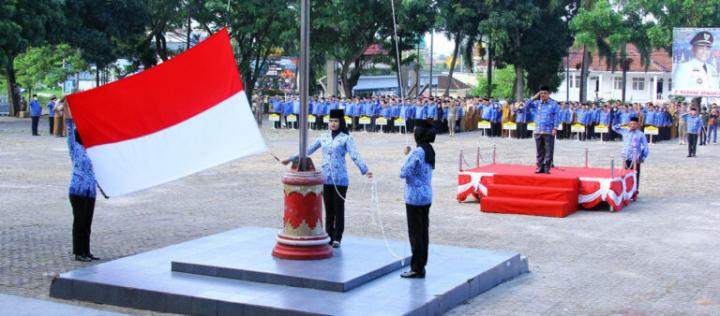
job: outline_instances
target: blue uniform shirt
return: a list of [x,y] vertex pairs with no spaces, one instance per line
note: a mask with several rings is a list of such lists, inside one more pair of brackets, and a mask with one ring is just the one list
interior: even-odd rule
[[71,118],[66,120],[67,134],[67,140],[69,152],[73,167],[71,180],[69,186],[69,194],[83,197],[96,198],[96,181],[91,162],[85,150],[84,146],[78,143],[75,138],[75,129],[74,122]]
[[283,105],[280,101],[272,98],[270,102],[272,106],[272,112],[277,113],[282,113],[283,111]]
[[701,119],[700,116],[696,115],[697,116],[692,116],[688,113],[682,115],[683,119],[687,122],[687,133],[693,134],[697,134],[700,133],[703,124]]
[[545,103],[541,100],[533,100],[531,99],[526,102],[525,107],[527,109],[535,109],[537,112],[535,119],[536,126],[535,133],[551,133],[553,129],[556,129],[560,122],[558,114],[560,107],[554,100],[548,99]]
[[33,116],[41,116],[42,110],[40,103],[36,100],[32,100],[29,105],[30,109],[30,115]]
[[434,104],[430,104],[426,106],[426,118],[433,119],[437,119],[437,106]]
[[623,154],[626,160],[633,160],[635,154],[642,162],[646,159],[649,153],[649,150],[647,140],[644,134],[640,130],[630,131],[629,129],[623,128],[618,124],[613,126],[613,130],[618,134],[622,135],[623,141]]
[[458,119],[462,119],[464,116],[464,110],[462,106],[458,106],[457,108],[456,106],[456,118]]
[[[368,168],[358,152],[352,137],[344,133],[339,133],[334,139],[329,131],[320,136],[308,147],[307,152],[308,156],[312,155],[316,150],[322,147],[322,164],[321,169],[326,184],[330,185],[345,186],[349,185],[348,175],[345,156],[347,152],[355,164],[363,175],[368,172]],[[298,160],[298,155],[290,157],[290,160]]]
[[293,105],[291,101],[286,101],[288,102],[283,103],[283,115],[286,116],[293,114]]
[[414,114],[413,118],[416,119],[425,119],[426,117],[426,110],[424,106],[412,106],[412,107],[414,110],[413,114]]
[[646,111],[645,113],[643,125],[644,124],[645,126],[650,125],[657,126],[656,117],[656,112],[654,111]]
[[604,125],[609,126],[610,124],[611,113],[608,111],[603,111],[600,111],[599,116],[598,123]]
[[405,203],[410,205],[421,206],[432,204],[432,188],[431,184],[432,178],[432,166],[425,161],[425,151],[420,147],[415,147],[409,154],[400,172],[400,177],[405,179],[405,190],[404,195]]
[[48,116],[52,118],[52,116],[53,118],[55,113],[54,112],[55,102],[52,101],[48,102],[46,106],[47,106],[48,110]]

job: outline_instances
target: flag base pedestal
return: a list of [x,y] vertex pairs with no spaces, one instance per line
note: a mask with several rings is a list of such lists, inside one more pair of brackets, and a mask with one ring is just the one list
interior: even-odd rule
[[315,170],[309,158],[308,159],[309,171],[297,171],[297,163],[293,164],[292,170],[285,174],[282,179],[284,190],[284,204],[283,229],[276,238],[277,243],[272,252],[273,257],[294,260],[314,260],[332,257],[332,249],[329,244],[330,239],[324,229],[322,219],[322,197],[324,180],[321,173]]

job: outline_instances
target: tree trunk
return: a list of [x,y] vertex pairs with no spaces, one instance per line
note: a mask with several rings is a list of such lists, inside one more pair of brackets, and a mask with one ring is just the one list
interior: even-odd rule
[[192,12],[192,8],[189,1],[188,0],[187,7],[187,24],[186,45],[186,50],[189,50],[190,46],[191,39],[192,25],[191,16]]
[[488,49],[487,82],[487,97],[492,97],[493,90],[492,83],[493,60],[494,56],[494,52],[491,34],[489,37],[488,45]]
[[516,64],[515,66],[514,64],[515,72],[515,77],[516,75],[514,86],[514,96],[515,100],[513,101],[520,101],[524,99],[524,88],[525,90],[524,81],[524,68],[522,65]]
[[587,84],[588,70],[591,57],[585,45],[584,44],[582,50],[583,52],[580,79],[580,83],[579,102],[583,102],[587,101]]
[[623,58],[622,61],[622,90],[621,95],[622,103],[625,104],[626,98],[626,93],[627,81],[626,83],[627,75],[627,69],[628,64],[625,58]]
[[349,68],[350,63],[346,62],[342,64],[341,69],[341,74],[340,72],[342,86],[344,93],[345,97],[349,98],[352,97],[352,88],[350,85],[348,78]]
[[16,78],[14,66],[14,56],[8,54],[7,63],[5,69],[5,76],[7,80],[9,111],[9,116],[15,116],[20,109],[20,96],[16,87]]
[[458,33],[455,37],[455,45],[452,58],[449,72],[447,85],[444,92],[444,96],[449,96],[449,91],[452,83],[453,75],[457,60],[458,50],[459,52],[460,40],[460,33]]
[[96,87],[99,87],[100,85],[100,69],[99,65],[96,65]]
[[421,69],[420,60],[420,46],[418,43],[417,48],[416,68],[415,66],[416,73],[416,79],[415,92],[416,96],[420,96],[420,73]]

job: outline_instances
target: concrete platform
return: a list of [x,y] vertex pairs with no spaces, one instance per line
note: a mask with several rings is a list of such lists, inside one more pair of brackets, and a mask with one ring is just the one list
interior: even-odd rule
[[[431,245],[426,278],[409,280],[400,278],[401,266],[387,251],[382,240],[345,236],[342,247],[333,258],[317,261],[289,261],[272,258],[270,254],[278,229],[246,227],[178,244],[152,251],[64,273],[53,281],[50,291],[52,297],[78,300],[165,312],[208,315],[253,315],[258,314],[289,315],[312,314],[335,315],[431,315],[441,313],[504,282],[528,271],[527,260],[516,253],[435,245]],[[389,245],[399,254],[410,253],[406,242],[396,241]],[[173,261],[176,270],[192,268],[192,273],[172,271]],[[281,285],[283,280],[290,280],[295,286]]]
[[[243,247],[242,250],[235,245],[229,245],[226,241],[229,235],[218,235],[207,237],[208,242],[218,247],[216,248],[172,261],[172,271],[249,281],[318,289],[329,291],[345,292],[408,265],[411,257],[410,249],[403,242],[393,241],[388,244],[403,261],[389,253],[384,243],[373,239],[354,237],[343,240],[342,247],[335,249],[332,257],[327,259],[303,261],[279,259],[271,256],[269,252],[275,244],[275,239],[265,234],[265,230],[256,232],[259,237],[252,242],[254,247]],[[245,231],[241,233],[246,236],[250,233]],[[239,233],[232,236],[242,238]]]
[[23,297],[0,294],[0,315],[29,316],[47,315],[58,316],[121,316],[125,314],[99,310],[90,308],[59,303],[50,301],[34,299]]

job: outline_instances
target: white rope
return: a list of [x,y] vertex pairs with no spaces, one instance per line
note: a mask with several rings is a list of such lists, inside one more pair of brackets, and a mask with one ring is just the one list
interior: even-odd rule
[[[393,23],[394,38],[395,40],[396,55],[397,71],[398,71],[400,96],[401,100],[401,105],[404,106],[404,90],[402,76],[400,55],[399,46],[399,42],[397,34],[397,29],[396,16],[394,4],[394,0],[390,0],[391,4]],[[408,134],[409,132],[407,128],[407,119],[404,118],[406,126],[405,127],[406,132],[405,133],[405,137],[406,147],[409,143]],[[431,82],[432,85],[432,78],[430,78]]]
[[[384,243],[387,250],[393,257],[400,261],[401,266],[405,266],[405,256],[401,256],[395,253],[390,246],[388,240],[381,217],[379,202],[379,196],[377,188],[377,180],[373,177],[372,179],[368,179],[371,183],[370,187],[371,189],[369,206],[371,219],[372,223],[380,228]],[[345,197],[341,194],[335,183],[335,179],[333,169],[329,168],[330,172],[330,176],[333,182],[333,187],[337,195],[345,202],[347,201],[347,190]],[[330,155],[330,160],[332,160],[334,151],[332,140],[331,142]],[[363,195],[368,181],[365,181],[361,188],[361,195]],[[407,254],[407,245],[406,244],[402,253]],[[405,157],[398,162],[404,162]]]

